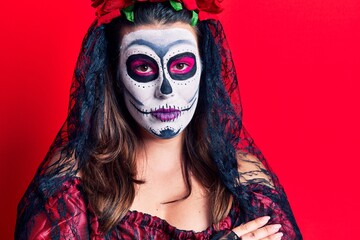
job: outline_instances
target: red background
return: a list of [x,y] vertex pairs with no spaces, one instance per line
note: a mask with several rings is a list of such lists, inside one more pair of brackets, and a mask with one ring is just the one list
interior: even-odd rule
[[[233,54],[241,87],[245,124],[284,185],[294,212],[305,239],[357,239],[356,231],[359,213],[356,196],[360,158],[358,152],[360,129],[359,125],[360,35],[360,2],[356,0],[310,0],[296,1],[292,0],[256,1],[228,0],[224,4],[226,10],[221,16]],[[1,54],[0,121],[0,170],[0,239],[11,239],[13,235],[17,204],[34,174],[66,116],[69,90],[73,70],[82,39],[94,17],[89,0],[37,1],[23,1],[2,1],[0,41]]]

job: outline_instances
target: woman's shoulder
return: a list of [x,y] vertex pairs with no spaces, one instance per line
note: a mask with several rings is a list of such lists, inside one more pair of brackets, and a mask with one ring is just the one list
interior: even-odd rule
[[41,196],[46,199],[55,197],[60,195],[69,194],[77,194],[81,192],[81,176],[77,168],[77,162],[75,158],[75,154],[73,152],[69,158],[65,156],[69,153],[58,150],[50,157],[43,162],[29,188],[32,188],[33,192]]
[[[49,234],[56,234],[58,232],[66,233],[73,229],[79,230],[76,235],[87,236],[87,232],[82,229],[86,229],[87,215],[87,203],[84,196],[81,185],[81,179],[75,176],[69,177],[62,177],[58,179],[47,179],[45,178],[37,179],[32,183],[19,204],[18,209],[18,214],[15,234],[18,238],[31,239],[52,239]],[[76,239],[83,239],[81,238],[73,238]]]
[[59,205],[66,203],[66,204],[70,203],[80,211],[85,211],[86,207],[85,200],[85,195],[82,186],[81,179],[76,176],[70,176],[66,177],[60,177],[53,179],[43,178],[37,179],[31,183],[28,189],[24,195],[18,206],[19,210],[22,208],[35,208],[39,210],[43,209],[43,210],[47,211],[52,210],[56,210]]
[[71,195],[75,194],[76,195],[83,194],[81,178],[75,175],[76,176],[70,176],[63,179],[59,179],[58,187],[49,197],[53,198],[57,196],[66,195]]
[[274,184],[270,172],[264,165],[255,155],[248,153],[243,152],[241,151],[237,151],[236,158],[237,156],[238,170],[240,183],[246,185],[255,184],[259,184],[267,186],[271,188],[274,188]]

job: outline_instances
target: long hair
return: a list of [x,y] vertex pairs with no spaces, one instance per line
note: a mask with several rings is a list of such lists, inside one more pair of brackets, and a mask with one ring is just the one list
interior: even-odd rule
[[[106,232],[116,225],[128,211],[135,197],[135,189],[134,184],[143,184],[142,179],[135,179],[136,173],[136,151],[141,143],[135,122],[127,110],[123,98],[123,88],[118,78],[120,69],[118,69],[119,55],[120,33],[123,26],[133,25],[122,17],[113,20],[113,21],[105,27],[105,38],[108,44],[107,48],[108,66],[105,73],[104,101],[102,111],[95,111],[90,123],[89,141],[93,143],[88,149],[88,158],[80,169],[83,185],[90,204],[98,217],[101,230]],[[221,73],[221,61],[218,51],[214,42],[209,41],[210,30],[199,23],[198,34],[202,64],[209,67],[203,71],[201,79],[198,105],[193,118],[185,130],[184,147],[185,159],[182,164],[183,175],[190,194],[191,190],[191,184],[189,176],[190,171],[207,191],[211,203],[212,215],[212,220],[215,224],[228,214],[232,199],[231,195],[221,180],[218,168],[214,161],[214,157],[210,148],[210,143],[208,120],[212,107],[208,100],[207,94],[209,90],[208,82],[213,78],[219,77]],[[144,3],[135,5],[134,12],[135,19],[133,24],[138,25],[154,24],[158,23],[163,24],[181,22],[190,24],[192,14],[187,10],[176,11],[167,3]]]

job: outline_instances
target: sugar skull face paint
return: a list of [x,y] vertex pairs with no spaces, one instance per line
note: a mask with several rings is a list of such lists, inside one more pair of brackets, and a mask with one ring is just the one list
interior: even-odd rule
[[201,73],[201,64],[196,37],[191,31],[184,28],[172,28],[170,29],[147,29],[139,30],[126,34],[122,40],[120,50],[120,79],[125,87],[124,96],[126,105],[130,113],[137,123],[149,132],[154,135],[161,138],[171,138],[179,134],[188,125],[192,118],[195,111],[198,100],[199,85]]

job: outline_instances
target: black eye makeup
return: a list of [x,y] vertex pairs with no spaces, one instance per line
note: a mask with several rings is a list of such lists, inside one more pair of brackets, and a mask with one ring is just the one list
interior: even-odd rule
[[196,62],[196,58],[194,54],[189,52],[187,52],[176,55],[169,59],[167,66],[169,73],[172,79],[177,80],[185,80],[190,78],[194,76],[196,72],[197,68]]
[[142,83],[146,83],[154,80],[158,78],[159,74],[159,68],[157,62],[152,58],[146,55],[142,54],[140,54],[130,55],[126,62],[127,71],[130,77],[136,81]]

